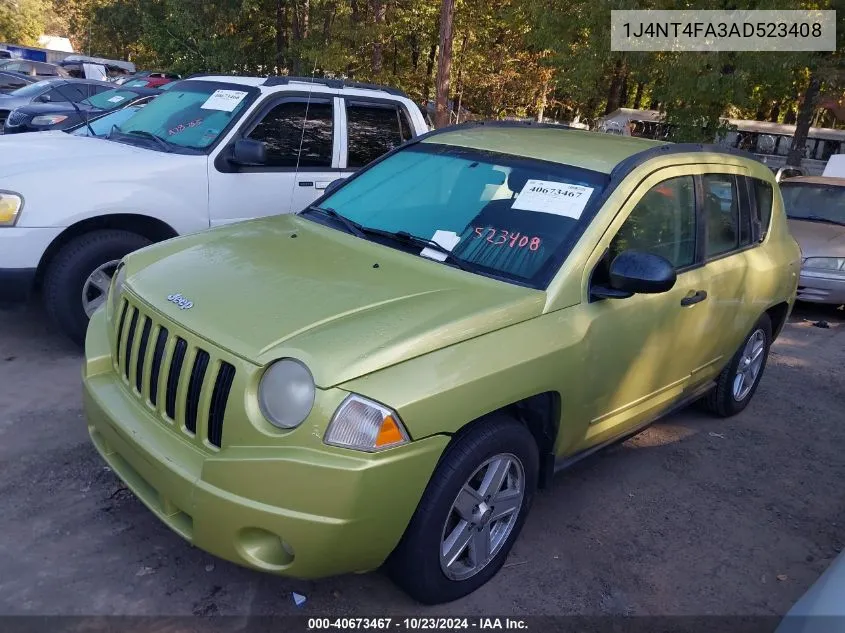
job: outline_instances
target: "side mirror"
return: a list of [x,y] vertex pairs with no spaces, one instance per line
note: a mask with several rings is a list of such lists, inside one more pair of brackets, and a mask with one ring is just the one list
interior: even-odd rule
[[239,139],[234,143],[231,154],[230,161],[235,164],[245,166],[256,166],[265,165],[267,160],[265,143],[250,139]]
[[48,94],[42,94],[44,95],[40,95],[37,99],[38,102],[47,103],[51,102],[51,96]]
[[332,193],[340,187],[343,183],[345,179],[344,178],[340,178],[332,181],[326,186],[324,196]]
[[609,272],[610,287],[597,286],[592,289],[591,294],[594,298],[626,298],[636,294],[654,294],[667,292],[674,287],[676,280],[676,273],[673,264],[661,256],[650,253],[632,250],[628,250],[621,253],[611,262]]

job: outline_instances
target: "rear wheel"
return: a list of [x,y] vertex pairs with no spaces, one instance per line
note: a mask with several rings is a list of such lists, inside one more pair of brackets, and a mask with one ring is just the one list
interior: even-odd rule
[[46,311],[54,323],[70,338],[80,345],[84,342],[88,321],[95,310],[105,302],[113,274],[121,259],[127,254],[150,244],[150,240],[138,234],[120,230],[99,230],[76,237],[62,247],[52,260],[46,270],[43,287],[43,299]]
[[524,426],[504,415],[499,415],[479,425],[450,446],[434,473],[402,540],[388,562],[388,570],[395,583],[420,602],[433,604],[451,601],[470,593],[488,581],[500,569],[521,529],[536,490],[538,467],[538,451],[534,438]]
[[754,326],[730,362],[723,370],[717,379],[716,387],[701,401],[708,410],[722,417],[728,417],[739,413],[748,405],[756,391],[765,368],[772,339],[771,319],[765,313]]

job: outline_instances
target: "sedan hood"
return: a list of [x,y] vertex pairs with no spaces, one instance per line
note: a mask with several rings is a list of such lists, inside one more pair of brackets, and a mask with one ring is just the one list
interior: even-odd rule
[[[68,102],[58,102],[54,103],[31,103],[16,109],[20,112],[33,116],[52,114],[59,114],[76,113],[76,109]],[[87,104],[79,103],[77,106],[82,113],[88,113],[92,116],[101,114],[104,111]]]
[[[542,314],[546,293],[489,279],[343,233],[296,216],[280,216],[235,225],[163,243],[130,256],[127,261],[127,286],[144,302],[197,335],[260,366],[282,357],[297,357],[309,366],[319,387],[327,388],[403,361]],[[167,297],[178,294],[192,305],[186,310]]]
[[845,226],[824,222],[789,219],[788,223],[790,232],[800,245],[803,257],[845,257]]

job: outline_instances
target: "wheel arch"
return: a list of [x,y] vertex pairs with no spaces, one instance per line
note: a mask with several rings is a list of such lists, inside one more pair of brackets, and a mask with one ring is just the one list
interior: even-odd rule
[[538,475],[538,487],[543,488],[547,487],[554,473],[555,445],[557,440],[562,412],[562,404],[560,394],[554,391],[546,391],[513,402],[486,413],[472,420],[461,427],[452,435],[450,445],[468,433],[474,430],[499,414],[504,414],[525,426],[535,439],[540,457],[540,471]]
[[97,230],[110,229],[122,230],[138,234],[154,242],[158,242],[178,236],[178,232],[173,227],[161,220],[144,214],[124,213],[117,214],[107,214],[86,218],[75,223],[63,230],[51,243],[42,256],[36,271],[36,284],[40,286],[47,268],[54,257],[64,246],[77,237]]
[[767,309],[766,312],[770,319],[772,327],[772,341],[776,340],[786,323],[790,310],[790,306],[788,302],[781,302]]

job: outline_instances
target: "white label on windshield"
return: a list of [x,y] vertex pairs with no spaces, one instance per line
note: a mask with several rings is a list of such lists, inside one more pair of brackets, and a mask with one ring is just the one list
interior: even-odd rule
[[117,95],[108,99],[108,102],[114,103],[118,103],[126,99],[125,98],[125,97]]
[[579,219],[594,189],[578,185],[534,179],[529,179],[512,205],[512,209],[532,211],[547,213]]
[[[456,233],[449,231],[437,230],[431,239],[450,252],[458,243],[461,237]],[[433,248],[425,247],[419,255],[439,261],[445,261],[448,255]]]
[[232,112],[242,100],[246,97],[248,93],[243,91],[218,89],[204,102],[201,108],[228,112]]

